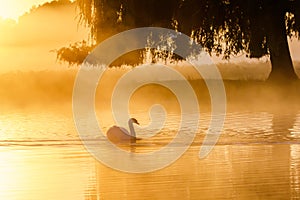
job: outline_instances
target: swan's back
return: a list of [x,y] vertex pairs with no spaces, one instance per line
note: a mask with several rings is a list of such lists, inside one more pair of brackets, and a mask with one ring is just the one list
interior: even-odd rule
[[115,144],[122,143],[130,143],[135,142],[136,138],[130,135],[130,133],[124,128],[116,126],[112,126],[107,132],[107,138],[113,143],[117,143]]

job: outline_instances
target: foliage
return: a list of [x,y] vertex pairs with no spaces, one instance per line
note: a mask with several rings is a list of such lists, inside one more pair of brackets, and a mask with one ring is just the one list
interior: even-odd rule
[[233,54],[245,53],[250,57],[258,58],[270,53],[269,49],[268,38],[271,33],[274,20],[285,20],[286,26],[286,32],[288,36],[295,36],[299,38],[300,24],[300,2],[291,0],[274,1],[270,0],[163,0],[149,0],[145,1],[135,0],[77,0],[78,6],[80,11],[81,21],[89,26],[94,39],[99,42],[117,32],[131,28],[145,26],[158,26],[171,27],[191,36],[205,48],[210,53],[214,52],[218,55],[222,55],[227,59]]
[[57,50],[55,50],[57,54],[57,59],[61,61],[66,62],[71,66],[81,64],[92,49],[94,47],[92,46],[87,45],[87,42],[83,40],[82,42],[77,42],[73,44],[70,44],[69,47],[63,47]]
[[[260,58],[269,54],[272,66],[272,70],[269,79],[274,80],[280,79],[287,80],[297,79],[293,65],[288,45],[287,37],[291,37],[300,38],[300,0],[282,0],[278,1],[270,0],[76,0],[77,4],[81,23],[89,27],[91,32],[91,41],[96,45],[111,36],[125,30],[140,27],[147,27],[152,26],[170,28],[191,36],[193,40],[201,44],[204,49],[209,53],[214,53],[221,56],[225,59],[229,59],[231,55],[243,54],[251,58]],[[58,58],[67,61],[72,64],[76,64],[80,63],[92,47],[83,46],[76,44],[67,48],[63,48],[59,50]],[[139,55],[147,55],[138,51],[131,54],[121,57],[115,63],[126,64],[137,63],[141,62]],[[170,57],[167,51],[162,51],[161,56]],[[161,58],[152,57],[154,62]],[[180,59],[176,55],[171,58]],[[130,63],[127,62],[129,57]],[[135,60],[131,58],[138,58]]]

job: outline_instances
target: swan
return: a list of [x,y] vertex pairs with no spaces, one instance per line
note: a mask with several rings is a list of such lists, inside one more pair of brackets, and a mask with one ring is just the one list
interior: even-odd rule
[[116,143],[134,143],[140,138],[136,138],[136,134],[134,128],[133,123],[135,123],[139,125],[138,121],[134,118],[130,118],[128,121],[128,125],[130,130],[130,134],[125,128],[122,127],[114,126],[110,128],[107,132],[107,137],[111,142]]

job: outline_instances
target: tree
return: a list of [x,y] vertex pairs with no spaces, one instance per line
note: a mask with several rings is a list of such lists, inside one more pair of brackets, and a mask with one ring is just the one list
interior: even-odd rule
[[[210,52],[214,51],[224,55],[226,59],[232,54],[237,54],[244,51],[250,58],[259,58],[265,55],[270,55],[272,67],[272,71],[270,79],[276,79],[280,78],[289,79],[297,79],[294,71],[288,45],[287,36],[295,36],[299,38],[300,24],[300,2],[285,0],[280,1],[264,0],[229,0],[223,1],[213,0],[209,1],[194,0],[184,1],[179,12],[182,17],[178,17],[182,32],[187,33],[193,30],[195,31],[194,37]],[[194,13],[191,20],[189,22],[185,16],[189,16],[188,13]]]
[[269,78],[274,79],[284,78],[286,80],[296,79],[288,45],[287,37],[295,37],[299,39],[300,25],[300,0],[282,0],[278,1],[268,0],[147,0],[143,1],[139,0],[77,0],[81,21],[90,27],[93,40],[98,43],[112,35],[131,28],[151,26],[157,26],[175,29],[188,35],[190,35],[210,53],[214,52],[218,55],[223,55],[224,59],[229,59],[231,55],[244,53],[251,58],[259,58],[269,54],[272,66],[272,72]]

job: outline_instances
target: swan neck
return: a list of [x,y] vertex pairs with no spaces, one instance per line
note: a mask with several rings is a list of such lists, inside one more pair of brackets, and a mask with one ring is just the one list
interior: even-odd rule
[[129,127],[131,136],[136,137],[136,135],[132,120],[130,119],[128,122]]

